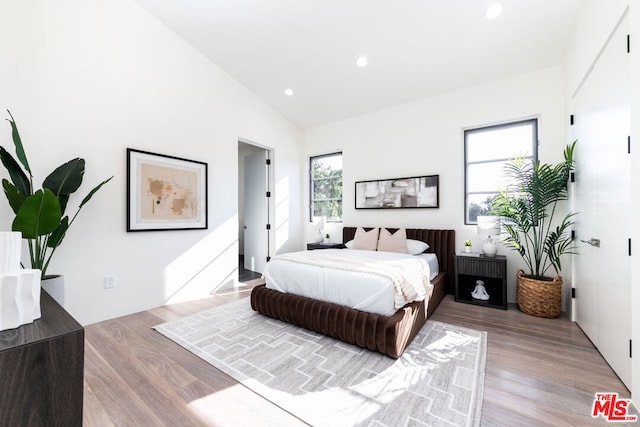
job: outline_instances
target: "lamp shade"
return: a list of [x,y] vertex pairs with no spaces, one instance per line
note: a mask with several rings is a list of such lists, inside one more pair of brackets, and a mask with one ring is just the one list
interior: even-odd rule
[[477,234],[481,236],[497,236],[500,232],[500,217],[496,216],[477,216]]

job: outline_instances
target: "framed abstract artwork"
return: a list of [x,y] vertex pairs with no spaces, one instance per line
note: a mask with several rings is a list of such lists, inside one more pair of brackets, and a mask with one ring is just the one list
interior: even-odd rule
[[207,204],[207,163],[127,148],[127,231],[147,231],[193,229],[206,229],[208,225]]
[[424,176],[381,180],[359,181],[355,183],[355,205],[356,209],[379,209],[402,208],[439,208],[439,175],[428,175]]

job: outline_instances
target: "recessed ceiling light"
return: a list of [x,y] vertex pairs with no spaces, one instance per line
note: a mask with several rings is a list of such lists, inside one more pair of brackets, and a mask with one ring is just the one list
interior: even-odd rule
[[284,90],[284,94],[288,96],[292,96],[294,93],[294,92],[291,88],[287,88]]
[[487,19],[494,19],[498,17],[502,12],[503,8],[502,4],[498,3],[493,3],[488,7],[486,11],[485,16]]
[[361,68],[365,67],[368,65],[368,61],[366,57],[362,56],[358,58],[356,62],[357,66]]

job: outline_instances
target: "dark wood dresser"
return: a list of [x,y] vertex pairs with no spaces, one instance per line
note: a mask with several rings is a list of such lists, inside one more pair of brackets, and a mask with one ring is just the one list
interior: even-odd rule
[[83,407],[84,333],[83,327],[64,310],[55,300],[42,289],[41,300],[42,317],[32,323],[10,330],[0,332],[0,426],[81,426]]

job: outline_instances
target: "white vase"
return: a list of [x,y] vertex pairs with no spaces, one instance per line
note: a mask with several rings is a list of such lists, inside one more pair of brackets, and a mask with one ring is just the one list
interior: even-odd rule
[[27,324],[41,317],[40,302],[41,283],[40,285],[41,270],[26,269],[18,272],[19,280],[19,285],[17,291],[16,298],[19,308],[21,320],[21,324]]
[[0,278],[0,331],[15,328],[20,325],[20,315],[16,301],[16,297],[18,282],[17,275],[13,275],[3,274]]
[[495,257],[497,253],[497,246],[490,237],[483,243],[483,254],[488,257]]
[[20,268],[21,247],[22,241],[22,234],[19,232],[0,232],[0,274],[17,272]]
[[40,270],[27,269],[11,273],[0,274],[0,330],[12,329],[24,324],[28,324],[41,317],[40,300]]
[[0,330],[12,329],[24,324],[28,324],[41,317],[40,302],[40,270],[26,269],[21,269],[20,262],[22,239],[21,233],[15,232],[0,232]]

